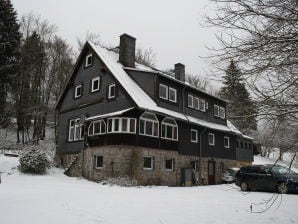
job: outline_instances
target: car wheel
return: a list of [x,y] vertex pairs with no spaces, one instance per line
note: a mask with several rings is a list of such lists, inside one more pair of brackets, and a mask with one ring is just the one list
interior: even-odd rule
[[248,184],[245,182],[241,182],[240,187],[242,191],[248,191],[249,189]]
[[277,192],[280,194],[286,194],[288,192],[288,188],[286,183],[279,183],[277,186]]

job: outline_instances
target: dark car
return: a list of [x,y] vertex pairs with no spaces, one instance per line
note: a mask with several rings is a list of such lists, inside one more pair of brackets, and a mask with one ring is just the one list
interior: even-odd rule
[[249,166],[242,167],[236,174],[235,178],[235,184],[240,187],[242,191],[254,190],[275,192],[282,193],[298,193],[298,174],[291,171],[287,168],[282,166],[276,165],[253,165]]
[[235,176],[236,174],[239,170],[239,168],[235,167],[234,168],[230,168],[224,171],[222,178],[221,178],[223,183],[233,183],[235,180]]

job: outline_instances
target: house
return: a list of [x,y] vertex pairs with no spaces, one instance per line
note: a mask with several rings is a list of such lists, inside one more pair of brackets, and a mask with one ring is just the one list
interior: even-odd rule
[[135,47],[136,39],[124,33],[120,38],[120,48],[110,50],[94,45],[90,42],[86,43],[79,56],[72,73],[56,106],[58,117],[57,154],[60,158],[69,175],[81,175],[86,178],[95,181],[110,177],[129,175],[137,180],[139,184],[146,185],[150,184],[161,185],[187,185],[198,181],[204,184],[218,184],[224,169],[240,165],[249,164],[253,161],[252,138],[244,135],[226,119],[226,106],[228,102],[224,100],[193,87],[185,82],[185,66],[179,63],[175,64],[173,77],[156,69],[135,62]]

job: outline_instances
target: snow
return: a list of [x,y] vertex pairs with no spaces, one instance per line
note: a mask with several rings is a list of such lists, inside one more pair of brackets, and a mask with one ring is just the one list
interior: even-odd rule
[[115,116],[120,115],[124,113],[133,109],[135,108],[133,107],[123,110],[110,113],[106,114],[98,115],[86,118],[85,120],[87,121],[90,120],[94,120],[99,118],[103,118]]
[[128,224],[177,224],[185,223],[190,224],[201,223],[220,224],[224,223],[237,224],[261,224],[268,223],[273,224],[281,223],[285,224],[298,223],[298,215],[297,211],[298,195],[277,195],[277,200],[269,210],[263,213],[252,213],[249,206],[253,204],[252,211],[259,212],[266,208],[264,204],[258,204],[270,199],[274,195],[270,193],[252,192],[244,194],[234,185],[224,185],[189,187],[124,187],[103,185],[78,178],[71,178],[64,175],[62,169],[52,168],[44,176],[23,174],[16,169],[11,169],[18,165],[18,158],[6,157],[0,154],[0,166],[2,181],[0,185],[0,222],[4,224],[15,224],[20,223],[37,224],[68,223],[79,224],[83,223],[88,224],[98,223],[109,224],[117,224],[121,223]]

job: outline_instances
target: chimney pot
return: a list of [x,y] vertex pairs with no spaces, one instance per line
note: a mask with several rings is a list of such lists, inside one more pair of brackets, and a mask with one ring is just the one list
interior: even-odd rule
[[135,67],[135,52],[136,38],[133,37],[127,34],[122,34],[120,37],[120,42],[119,59],[120,63],[121,63],[126,67]]

